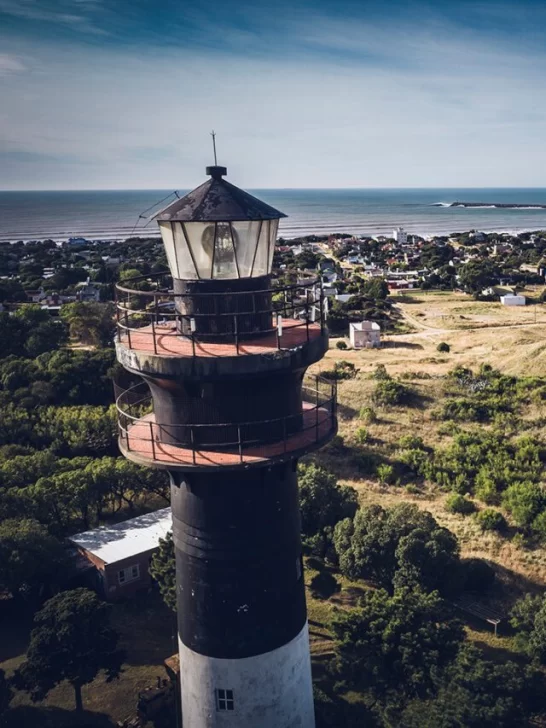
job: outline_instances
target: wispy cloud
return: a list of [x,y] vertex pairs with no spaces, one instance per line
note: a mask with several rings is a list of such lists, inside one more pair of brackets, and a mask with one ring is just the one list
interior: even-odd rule
[[[83,33],[106,35],[107,31],[95,23],[93,16],[100,5],[100,0],[0,0],[0,14],[29,21],[38,21],[54,25],[65,26]],[[46,32],[46,37],[50,35]]]
[[0,53],[0,76],[6,76],[11,74],[24,72],[27,68],[21,59],[15,55]]

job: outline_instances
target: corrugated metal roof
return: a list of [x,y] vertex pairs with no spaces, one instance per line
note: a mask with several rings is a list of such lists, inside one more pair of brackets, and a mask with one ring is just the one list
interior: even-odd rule
[[169,507],[109,526],[104,526],[74,535],[69,538],[71,542],[99,558],[107,564],[112,564],[157,548],[160,538],[164,538],[168,531],[172,531],[172,521],[171,508]]

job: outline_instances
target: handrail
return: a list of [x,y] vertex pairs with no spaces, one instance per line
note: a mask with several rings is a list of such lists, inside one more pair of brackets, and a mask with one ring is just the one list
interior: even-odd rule
[[[175,293],[170,289],[163,290],[159,289],[150,291],[128,288],[118,283],[115,284],[116,291],[141,296],[147,296],[151,297],[161,295],[167,295],[173,298],[203,298],[231,296],[247,296],[250,294],[272,294],[295,289],[309,287],[313,285],[317,285],[321,283],[320,277],[312,276],[305,276],[296,283],[280,287],[272,287],[263,289],[247,291],[240,291],[196,293]],[[148,282],[160,277],[172,277],[168,271],[147,275],[143,275],[127,279],[126,283]]]
[[[165,353],[165,348],[160,341],[165,337],[174,337],[191,342],[192,356],[196,356],[196,345],[205,344],[210,345],[211,331],[217,341],[235,343],[236,354],[240,354],[240,343],[253,338],[252,322],[258,320],[256,336],[272,335],[276,333],[275,340],[268,343],[271,348],[283,349],[283,329],[306,328],[305,338],[308,342],[311,337],[325,330],[325,315],[324,296],[320,278],[310,277],[293,284],[253,291],[175,294],[172,290],[139,291],[117,284],[116,316],[117,340],[132,349],[134,343],[146,350],[153,350],[154,354]],[[217,306],[216,301],[227,296],[235,296],[235,310],[222,310],[222,306]],[[212,301],[211,311],[202,311],[195,304],[195,298]],[[184,312],[184,306],[180,302],[185,300],[193,302],[188,312]],[[150,280],[154,276],[139,276],[131,281]],[[268,296],[263,294],[276,294],[276,300],[271,299],[263,305]],[[237,310],[240,301],[246,302],[244,311]],[[139,339],[131,340],[132,333],[139,333]]]
[[[309,392],[309,397],[313,399],[316,406],[307,410],[322,409],[326,405],[336,401],[337,391],[336,383],[316,375],[314,388],[304,385],[302,389],[302,394]],[[185,423],[181,424],[153,423],[158,427],[179,428],[217,428],[254,426],[261,424],[272,424],[300,417],[302,413],[294,413],[282,417],[233,423]],[[137,390],[148,386],[141,382],[123,391],[117,396],[115,404],[118,414],[135,422],[141,420],[142,416],[133,416],[122,408],[126,403],[121,400]],[[130,408],[139,406],[145,401],[152,402],[152,393],[148,389],[148,395],[141,398],[135,402],[127,403]],[[317,383],[329,389],[329,396],[319,402]]]

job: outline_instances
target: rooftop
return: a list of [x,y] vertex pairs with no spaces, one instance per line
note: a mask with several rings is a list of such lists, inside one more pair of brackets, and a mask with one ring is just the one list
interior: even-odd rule
[[69,538],[71,542],[108,564],[112,564],[151,550],[158,547],[159,539],[165,537],[168,531],[172,530],[172,524],[171,507],[163,509],[109,526],[104,526],[74,535]]

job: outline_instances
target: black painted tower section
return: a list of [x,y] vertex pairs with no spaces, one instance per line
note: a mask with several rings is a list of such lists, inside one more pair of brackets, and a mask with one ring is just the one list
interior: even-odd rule
[[225,474],[190,475],[172,474],[173,533],[176,546],[178,613],[181,617],[179,631],[182,643],[194,651],[212,657],[237,659],[266,653],[286,644],[302,630],[306,620],[305,594],[302,568],[297,480],[294,461],[269,468]]

